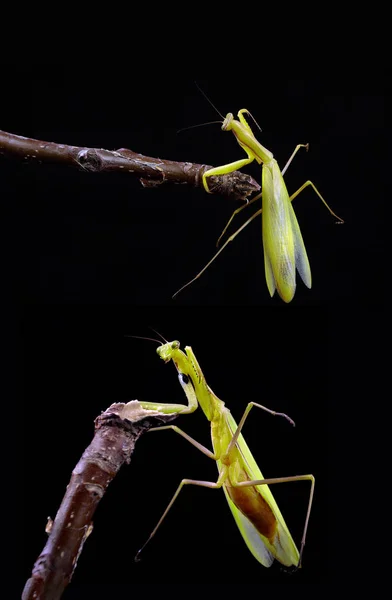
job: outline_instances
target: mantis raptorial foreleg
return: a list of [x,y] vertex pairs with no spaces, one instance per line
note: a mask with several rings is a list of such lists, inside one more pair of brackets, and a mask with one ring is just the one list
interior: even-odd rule
[[178,376],[181,384],[185,392],[188,401],[188,405],[176,404],[169,404],[163,403],[161,404],[141,401],[140,403],[143,408],[147,410],[152,410],[161,412],[165,414],[171,414],[175,413],[182,414],[189,414],[194,412],[198,406],[198,401],[192,385],[189,380],[188,376],[180,371],[179,370]]
[[[249,158],[235,161],[231,163],[214,168],[209,170],[204,173],[202,178],[204,187],[209,194],[210,192],[207,182],[207,177],[227,174],[236,170],[238,170],[250,163],[255,159],[254,153],[244,146],[243,147]],[[240,120],[245,126],[245,127],[251,131],[242,113],[245,112],[249,112],[245,109],[242,109],[238,114]]]
[[249,157],[248,159],[243,159],[218,167],[208,170],[203,174],[202,178],[204,187],[207,192],[211,193],[209,188],[207,182],[206,178],[211,176],[224,175],[234,171],[240,169],[248,164],[253,161],[253,157]]
[[164,413],[165,414],[171,414],[175,413],[184,414],[189,414],[195,411],[198,407],[198,403],[192,405],[191,401],[188,405],[174,404],[162,404],[150,402],[146,402],[140,401],[140,405],[147,410],[152,410]]
[[137,561],[139,560],[139,556],[145,547],[153,537],[156,533],[158,529],[167,515],[170,509],[173,505],[184,485],[194,485],[207,488],[214,489],[220,489],[224,483],[224,482],[227,477],[228,468],[224,466],[219,475],[217,482],[203,481],[201,480],[183,479],[177,489],[175,493],[163,514],[159,520],[156,526],[146,541],[136,554],[135,559]]
[[300,568],[301,564],[302,556],[306,538],[307,531],[310,515],[313,499],[315,483],[315,479],[313,475],[309,474],[307,475],[295,476],[278,478],[266,479],[249,481],[239,482],[236,484],[231,484],[235,487],[247,487],[261,485],[269,485],[279,483],[301,481],[311,481],[311,488],[309,498],[308,506],[303,533],[301,541],[301,546],[299,554],[299,560],[297,568]]

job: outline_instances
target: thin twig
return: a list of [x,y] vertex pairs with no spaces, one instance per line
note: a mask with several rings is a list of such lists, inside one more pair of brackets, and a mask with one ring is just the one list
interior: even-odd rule
[[144,410],[136,399],[126,404],[120,403],[113,404],[95,420],[95,434],[91,443],[86,449],[72,473],[71,479],[54,521],[48,520],[46,530],[49,536],[46,544],[35,564],[31,576],[27,581],[22,596],[22,600],[58,600],[71,579],[84,544],[87,538],[92,532],[92,517],[108,486],[123,464],[130,462],[137,439],[150,428],[165,424],[176,418],[176,414],[167,415],[156,411]]
[[[202,176],[204,172],[212,167],[208,165],[204,165],[188,162],[180,162],[156,158],[151,158],[124,148],[112,151],[104,149],[74,146],[38,140],[0,131],[0,154],[27,161],[59,163],[82,169],[87,172],[122,171],[138,176],[143,186],[148,187],[155,187],[165,182],[187,184],[204,189],[202,182]],[[251,193],[260,191],[260,186],[252,177],[239,171],[235,171],[226,175],[211,177],[210,189],[212,193],[229,197],[236,200],[246,200]]]

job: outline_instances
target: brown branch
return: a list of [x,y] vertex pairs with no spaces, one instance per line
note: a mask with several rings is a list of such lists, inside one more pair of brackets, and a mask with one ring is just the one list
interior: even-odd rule
[[[186,162],[180,162],[156,158],[151,158],[124,148],[112,151],[103,149],[74,146],[38,140],[0,131],[0,154],[29,161],[59,163],[80,168],[88,172],[119,171],[127,172],[139,177],[143,187],[154,187],[166,182],[187,184],[204,189],[202,182],[202,174],[212,166]],[[236,200],[246,200],[249,195],[260,190],[260,186],[252,177],[239,171],[235,171],[226,175],[211,177],[210,189],[212,193],[230,197]]]
[[144,410],[138,401],[132,401],[127,404],[119,403],[113,404],[95,420],[95,436],[74,469],[64,497],[54,521],[49,520],[46,529],[49,536],[46,544],[34,566],[31,577],[27,580],[22,596],[22,600],[58,600],[71,579],[84,544],[87,538],[92,532],[92,517],[109,484],[115,476],[122,465],[130,462],[136,441],[145,432],[151,428],[164,424],[176,418],[176,414],[167,415],[154,411]]

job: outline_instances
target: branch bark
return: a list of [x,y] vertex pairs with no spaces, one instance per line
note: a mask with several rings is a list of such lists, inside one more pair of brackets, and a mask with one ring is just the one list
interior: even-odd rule
[[[213,166],[186,162],[180,162],[145,156],[127,149],[109,150],[60,144],[52,142],[47,142],[0,131],[0,153],[6,156],[30,161],[59,163],[82,169],[87,172],[122,171],[138,176],[143,186],[148,187],[155,187],[165,182],[187,184],[204,189],[202,182],[202,174]],[[254,192],[258,192],[261,186],[250,176],[239,171],[235,171],[226,175],[211,177],[210,189],[211,193],[225,196],[237,200],[245,200]]]
[[152,427],[166,424],[176,418],[177,414],[166,414],[143,409],[138,401],[134,400],[126,404],[120,403],[113,404],[95,420],[95,434],[91,443],[86,449],[72,473],[71,479],[54,521],[49,520],[46,529],[49,536],[46,545],[34,565],[31,577],[27,580],[22,596],[22,600],[58,600],[71,579],[86,540],[92,531],[92,517],[108,486],[123,464],[130,462],[137,439]]

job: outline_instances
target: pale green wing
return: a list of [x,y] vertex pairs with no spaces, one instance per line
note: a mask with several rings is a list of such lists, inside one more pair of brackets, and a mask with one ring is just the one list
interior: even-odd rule
[[264,249],[264,255],[265,271],[267,286],[271,297],[274,295],[276,288],[275,278],[272,269],[272,267],[271,262],[268,254]]
[[[268,486],[266,485],[260,485],[256,488],[262,496],[268,503],[278,523],[278,529],[273,543],[259,533],[249,520],[237,509],[225,490],[225,494],[234,517],[242,535],[248,547],[254,556],[265,566],[271,566],[273,557],[286,566],[297,566],[299,561],[299,554],[298,550],[275,500]],[[264,478],[241,433],[238,439],[237,446],[240,452],[244,462],[246,471],[251,480],[265,479]],[[227,423],[231,433],[234,434],[237,429],[237,425],[229,410],[225,414]]]
[[286,302],[290,302],[294,295],[296,287],[295,268],[295,248],[290,215],[290,202],[286,186],[276,161],[274,160],[263,166],[262,177],[262,199],[263,203],[262,222],[262,231],[265,262],[265,269],[267,285],[272,296],[275,287],[282,299]]
[[312,282],[310,266],[302,236],[296,216],[293,208],[291,202],[289,202],[289,211],[295,246],[295,259],[296,267],[303,281],[308,288],[311,288]]
[[[269,568],[275,559],[264,543],[263,538],[247,517],[242,514],[235,505],[229,496],[225,486],[222,486],[228,503],[238,527],[249,550],[262,565]],[[220,461],[218,461],[218,468],[221,467]]]

